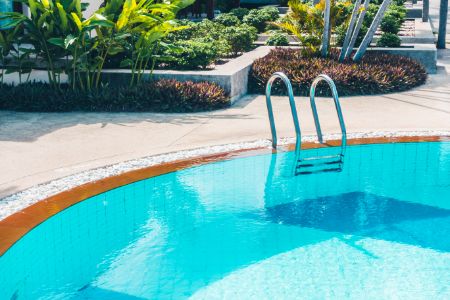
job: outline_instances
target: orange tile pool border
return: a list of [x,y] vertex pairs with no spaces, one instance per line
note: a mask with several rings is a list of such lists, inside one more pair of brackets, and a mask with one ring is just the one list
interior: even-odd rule
[[[40,201],[0,221],[0,257],[20,239],[34,228],[49,218],[70,207],[94,196],[114,189],[123,186],[153,177],[177,171],[191,167],[209,163],[227,160],[232,158],[243,157],[261,154],[267,154],[275,151],[265,148],[256,148],[233,151],[227,153],[213,154],[170,162],[144,168],[130,171],[117,175],[81,185],[66,191],[62,192]],[[348,145],[423,142],[429,142],[450,141],[450,137],[434,136],[426,136],[420,137],[391,137],[367,138],[349,139]],[[339,145],[341,141],[330,141],[325,145],[309,142],[302,143],[302,149],[311,149]],[[283,150],[292,150],[295,145],[289,145]]]

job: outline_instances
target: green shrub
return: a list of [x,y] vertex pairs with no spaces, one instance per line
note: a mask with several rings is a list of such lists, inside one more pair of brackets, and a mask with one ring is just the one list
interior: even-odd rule
[[395,18],[400,25],[406,20],[406,8],[403,6],[391,5],[387,11],[386,12],[385,17],[387,16],[391,16]]
[[88,91],[77,90],[73,91],[66,85],[62,85],[60,90],[54,89],[50,85],[41,83],[29,83],[16,86],[10,86],[4,85],[0,86],[0,110],[44,112],[64,112],[75,111],[110,112],[142,112],[146,111],[165,112],[188,112],[203,111],[223,108],[230,105],[230,99],[221,87],[213,83],[205,82],[198,83],[190,82],[180,82],[173,80],[160,80],[151,82],[144,82],[134,87],[115,85],[108,86]]
[[254,27],[257,28],[258,32],[264,32],[265,29],[268,21],[267,20],[264,16],[258,13],[251,13],[256,10],[251,10],[249,14],[248,15],[244,17],[243,22],[246,24]]
[[269,21],[274,21],[278,19],[279,17],[279,12],[277,7],[271,6],[267,6],[260,9],[258,10],[263,14],[264,14],[268,16]]
[[184,26],[188,27],[186,29],[174,31],[168,34],[164,39],[165,42],[173,42],[181,40],[188,40],[194,38],[196,34],[198,23],[193,22],[189,20],[183,19],[181,20],[177,20],[173,22],[175,22],[177,26]]
[[397,34],[400,30],[400,24],[396,18],[394,16],[390,15],[386,15],[383,19],[381,23],[380,28],[384,33],[388,33]]
[[[266,56],[255,61],[252,68],[249,80],[249,91],[263,94],[265,90],[265,85],[274,72],[284,72],[291,79],[295,94],[304,96],[308,94],[311,83],[319,74],[327,74],[335,81],[339,94],[343,96],[358,95],[380,94],[403,91],[413,88],[425,83],[427,76],[426,70],[421,64],[410,58],[401,56],[369,52],[357,63],[351,60],[341,64],[338,59],[340,51],[336,50],[331,51],[329,59],[318,56],[304,56],[300,49],[286,48],[276,48]],[[317,92],[321,95],[330,95],[329,88],[325,85],[319,85]],[[285,90],[284,86],[278,82],[273,87],[274,93],[283,94]]]
[[247,15],[249,14],[250,10],[246,8],[235,8],[230,11],[230,13],[234,15],[241,21],[243,21],[243,18]]
[[257,38],[257,33],[255,28],[246,24],[242,24],[241,26],[232,27],[228,27],[224,30],[223,34],[225,39],[230,46],[232,55],[236,55],[241,52],[245,52],[251,50],[253,47],[253,43]]
[[217,22],[215,22],[206,19],[201,22],[197,23],[194,29],[195,31],[193,38],[203,38],[210,37],[213,39],[218,40],[222,38],[223,38],[223,31],[225,28],[225,26]]
[[373,3],[370,3],[365,15],[363,23],[367,28],[369,28],[373,21],[377,12],[379,11],[380,6]]
[[195,40],[214,44],[214,48],[215,48],[219,57],[230,56],[231,48],[225,39],[223,32],[226,27],[222,24],[205,19],[202,22],[194,23],[191,22],[187,24],[190,28],[180,31],[176,31],[170,34],[165,41],[169,43],[181,43],[182,41]]
[[174,67],[178,69],[204,69],[206,68],[216,61],[219,57],[218,51],[214,43],[204,41],[200,39],[193,39],[195,40],[180,41],[176,43],[177,49],[168,48],[164,54],[172,58],[168,63],[169,67]]
[[217,22],[225,26],[236,26],[240,25],[241,22],[238,17],[233,14],[229,13],[225,13],[221,14],[215,18],[215,22]]
[[268,22],[273,22],[277,20],[279,15],[278,10],[277,8],[273,7],[266,7],[266,8],[250,10],[249,14],[247,15],[243,18],[243,22],[247,24],[256,28],[257,28],[258,32],[264,32],[266,28]]
[[266,45],[271,46],[288,46],[289,44],[289,38],[287,34],[280,32],[276,32],[269,36],[269,37],[266,42]]
[[376,44],[377,47],[386,47],[395,48],[400,47],[401,43],[401,40],[396,34],[392,33],[384,32],[378,40]]

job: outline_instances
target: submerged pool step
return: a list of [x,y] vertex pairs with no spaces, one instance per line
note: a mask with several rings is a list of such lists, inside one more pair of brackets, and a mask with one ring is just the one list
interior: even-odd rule
[[322,165],[328,165],[332,164],[341,163],[343,162],[343,155],[340,154],[338,155],[320,156],[316,157],[312,157],[304,158],[297,160],[297,168],[302,167],[312,167]]
[[320,173],[335,172],[340,172],[342,171],[342,167],[336,167],[338,168],[321,169],[308,171],[302,170],[304,171],[296,171],[295,175],[307,175]]
[[297,160],[295,171],[295,175],[304,175],[317,173],[330,172],[338,172],[342,171],[343,161],[344,156],[340,154],[339,155],[335,155],[314,157],[310,157]]

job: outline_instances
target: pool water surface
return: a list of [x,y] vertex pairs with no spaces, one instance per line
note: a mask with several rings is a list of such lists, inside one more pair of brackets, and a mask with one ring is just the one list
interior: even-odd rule
[[[203,165],[151,178],[118,188],[83,201],[50,218],[27,234],[0,257],[0,299],[284,299],[450,299],[450,142],[423,142],[348,146],[343,171],[292,177],[290,173],[294,157],[292,152],[251,156]],[[338,149],[325,148],[302,151],[305,156],[333,154]]]

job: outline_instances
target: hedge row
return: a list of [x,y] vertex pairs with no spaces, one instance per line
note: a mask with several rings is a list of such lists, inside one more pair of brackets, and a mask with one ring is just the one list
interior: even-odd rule
[[157,80],[134,87],[116,86],[108,86],[89,92],[78,90],[73,90],[63,85],[60,90],[51,88],[48,84],[38,83],[27,83],[16,86],[0,85],[0,110],[6,110],[36,112],[61,112],[78,111],[101,112],[190,112],[205,111],[223,108],[230,105],[230,99],[223,89],[214,83],[204,82],[199,83],[189,82],[180,82],[173,80]]

